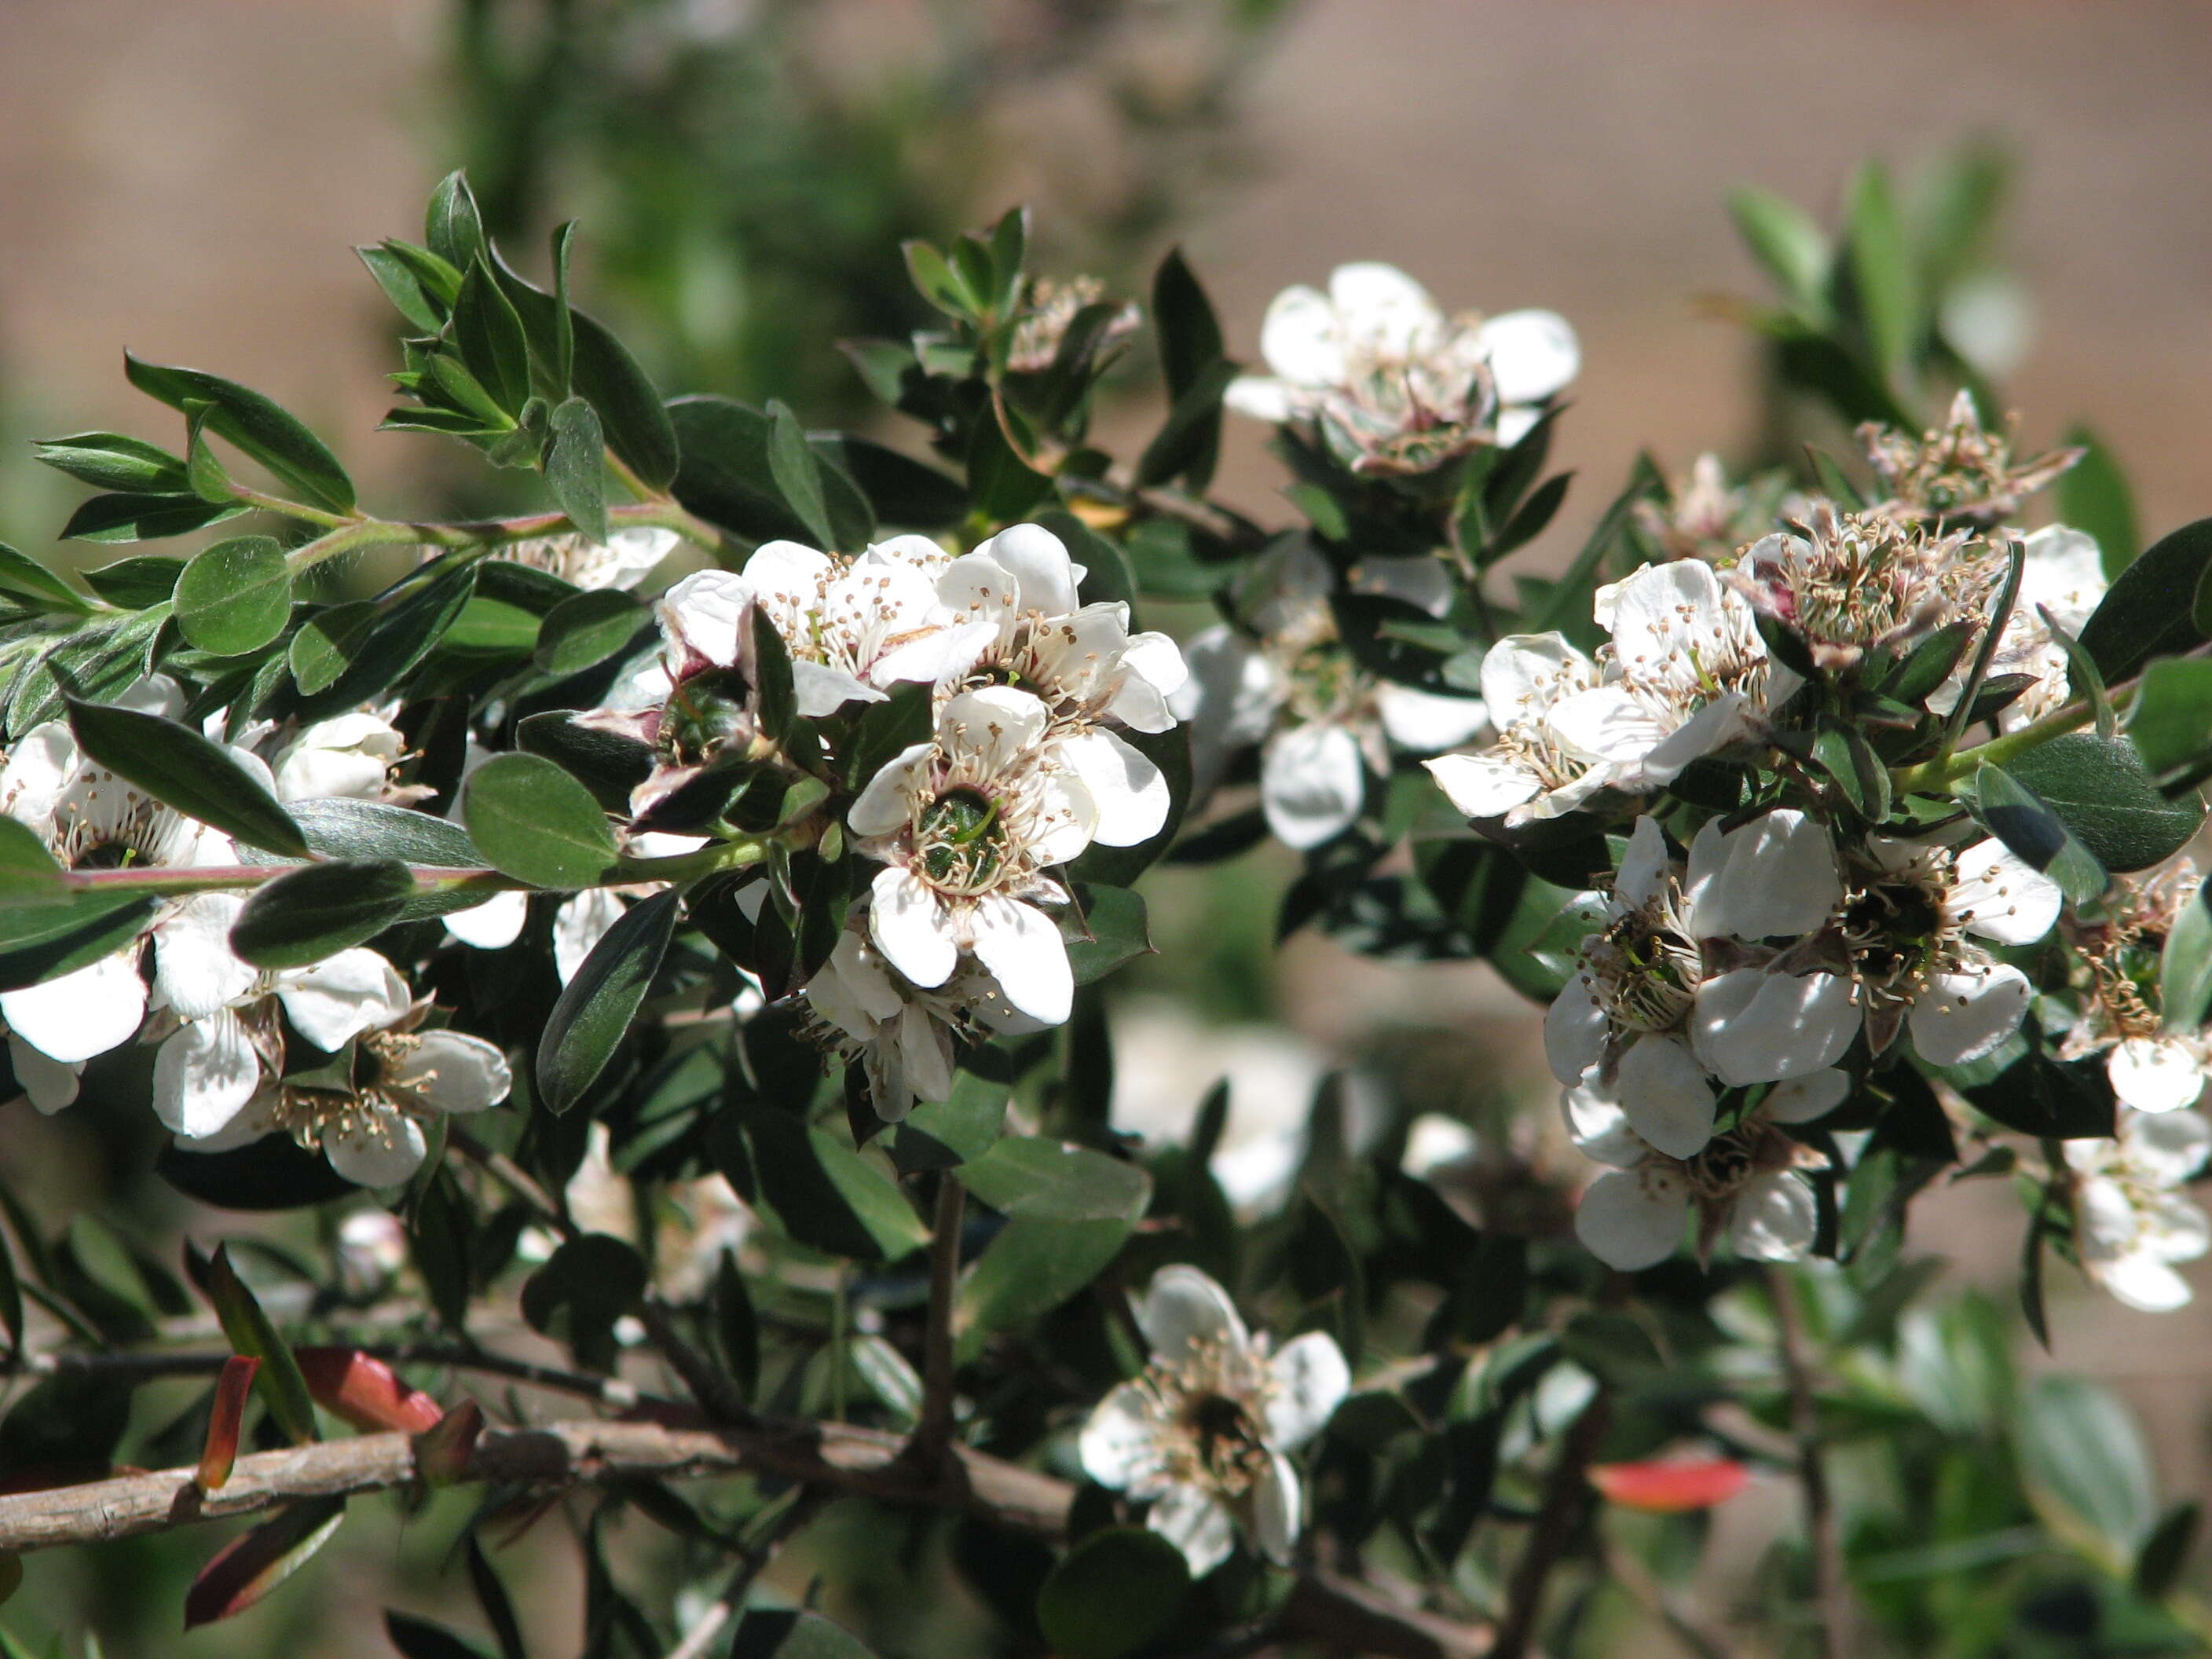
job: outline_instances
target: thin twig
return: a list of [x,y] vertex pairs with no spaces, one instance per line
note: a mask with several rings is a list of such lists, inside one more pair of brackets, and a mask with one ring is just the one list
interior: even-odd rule
[[1790,1279],[1778,1266],[1766,1270],[1766,1287],[1775,1311],[1779,1352],[1788,1390],[1791,1431],[1796,1441],[1808,1543],[1812,1602],[1818,1618],[1822,1651],[1826,1659],[1846,1659],[1853,1650],[1851,1634],[1853,1618],[1839,1532],[1823,1458],[1811,1364]]
[[755,1541],[741,1549],[740,1561],[721,1597],[706,1611],[664,1659],[702,1659],[732,1619],[740,1614],[753,1584],[793,1535],[809,1523],[827,1499],[820,1488],[800,1487]]
[[964,1209],[964,1188],[949,1172],[939,1175],[931,1248],[928,1317],[924,1348],[923,1397],[909,1450],[914,1464],[927,1473],[939,1468],[954,1427],[955,1334],[953,1319]]
[[1534,1637],[1549,1577],[1564,1556],[1587,1505],[1589,1491],[1586,1472],[1610,1421],[1610,1400],[1600,1391],[1569,1427],[1548,1479],[1532,1533],[1515,1567],[1508,1589],[1506,1607],[1487,1659],[1526,1659]]

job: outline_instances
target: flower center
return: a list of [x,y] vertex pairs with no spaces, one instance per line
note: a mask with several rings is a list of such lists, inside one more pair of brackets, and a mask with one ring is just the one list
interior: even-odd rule
[[750,736],[753,723],[750,705],[751,687],[740,672],[732,668],[711,668],[682,680],[672,691],[659,726],[659,742],[672,761],[681,765],[702,763],[728,741]]
[[947,892],[969,896],[987,890],[995,883],[1005,867],[1007,850],[1005,827],[996,802],[975,788],[962,786],[946,791],[923,810],[916,830],[919,866],[933,884]]
[[1670,877],[1653,899],[1613,920],[1589,947],[1584,964],[1597,988],[1601,1004],[1615,1026],[1652,1033],[1675,1029],[1688,1017],[1704,975],[1701,953],[1680,915],[1679,895]]
[[1946,970],[1956,959],[1960,933],[1944,901],[1949,887],[1950,860],[1947,853],[1863,884],[1848,897],[1842,912],[1843,933],[1860,984],[1875,999],[1893,1003],[1915,1000],[1934,974]]
[[1194,1440],[1197,1459],[1210,1477],[1224,1490],[1236,1492],[1249,1486],[1268,1459],[1259,1430],[1243,1403],[1222,1394],[1194,1395],[1186,1408],[1184,1422]]

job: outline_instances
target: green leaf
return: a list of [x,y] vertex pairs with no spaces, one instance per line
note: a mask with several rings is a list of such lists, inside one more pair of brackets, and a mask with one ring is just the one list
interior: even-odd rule
[[1164,422],[1140,456],[1135,471],[1139,485],[1157,485],[1180,476],[1192,489],[1202,491],[1209,482],[1218,453],[1224,392],[1237,373],[1235,363],[1218,358],[1200,370],[1192,385],[1176,398]]
[[180,632],[191,645],[216,656],[236,656],[250,653],[279,637],[290,617],[292,575],[283,549],[272,538],[246,535],[217,543],[198,553],[177,580],[173,610]]
[[2170,1508],[2142,1545],[2135,1564],[2132,1579],[2136,1594],[2154,1601],[2166,1599],[2178,1587],[2202,1520],[2203,1508],[2197,1500],[2185,1500]]
[[1861,167],[1850,186],[1848,208],[1849,266],[1859,316],[1874,356],[1894,391],[1909,385],[1921,324],[1916,274],[1886,167],[1871,161]]
[[1133,1223],[1121,1218],[1066,1222],[1018,1218],[1007,1222],[963,1279],[957,1299],[961,1325],[989,1331],[1011,1328],[1053,1309],[1089,1285],[1113,1261],[1133,1231]]
[[87,600],[58,576],[12,547],[0,542],[0,591],[29,602],[33,608],[82,612],[91,609]]
[[1004,524],[1019,521],[1054,495],[1052,477],[1032,468],[1017,452],[995,415],[988,412],[976,421],[968,452],[966,469],[969,494],[975,510],[994,523]]
[[512,753],[493,757],[470,776],[462,797],[463,818],[472,842],[495,869],[535,886],[572,890],[595,885],[617,860],[617,846],[604,811],[585,787],[550,762],[533,754]]
[[766,453],[771,477],[781,498],[805,527],[814,547],[835,552],[838,544],[829,519],[818,463],[808,447],[804,431],[790,410],[779,401],[771,400],[767,407],[769,428]]
[[611,1370],[618,1352],[611,1328],[644,1297],[649,1282],[645,1263],[635,1249],[623,1241],[604,1234],[588,1233],[565,1241],[523,1286],[520,1304],[526,1321],[541,1334],[558,1334],[561,1324],[580,1365],[601,1371]]
[[580,592],[562,601],[546,614],[538,633],[533,657],[537,666],[548,675],[563,678],[599,664],[624,648],[648,620],[643,606],[631,594],[614,588]]
[[852,1340],[848,1353],[849,1363],[872,1392],[890,1414],[895,1426],[902,1431],[911,1431],[919,1419],[924,1389],[921,1377],[908,1361],[881,1335],[868,1332]]
[[2158,1519],[2152,1470],[2140,1430],[2129,1409],[2108,1390],[2084,1378],[2046,1374],[2025,1389],[2012,1425],[2027,1494],[2045,1521],[2063,1539],[2118,1576],[2128,1576]]
[[92,432],[33,442],[35,459],[97,489],[126,493],[175,495],[189,491],[185,461],[159,446],[118,433]]
[[181,412],[189,400],[203,400],[213,405],[206,418],[206,428],[229,441],[313,504],[339,514],[351,514],[356,503],[352,483],[335,456],[306,426],[263,394],[201,371],[149,364],[126,353],[126,374],[134,386]]
[[1729,193],[1728,206],[1739,234],[1752,254],[1793,306],[1815,322],[1826,313],[1826,286],[1833,256],[1826,238],[1812,218],[1793,203],[1771,192],[1753,188],[1741,188]]
[[1824,720],[1814,741],[1814,760],[1833,780],[1857,817],[1870,825],[1886,822],[1892,808],[1889,771],[1858,726],[1840,720]]
[[544,460],[544,475],[554,498],[580,531],[595,542],[605,543],[609,534],[605,495],[605,441],[599,416],[588,401],[573,396],[553,410]]
[[2159,539],[2118,575],[2079,635],[2110,686],[2130,678],[2153,658],[2180,654],[2204,641],[2208,635],[2196,619],[2198,596],[2208,567],[2212,567],[2212,517],[2195,521]]
[[848,1632],[819,1614],[806,1611],[775,1611],[757,1609],[745,1612],[739,1624],[728,1659],[875,1659],[871,1650]]
[[927,1241],[929,1233],[898,1188],[875,1163],[823,1129],[810,1127],[790,1113],[772,1108],[742,1109],[732,1127],[741,1127],[750,1148],[763,1195],[793,1239],[816,1250],[865,1261],[898,1261]]
[[1079,884],[1076,897],[1090,937],[1070,939],[1066,945],[1075,983],[1090,984],[1136,957],[1152,953],[1155,948],[1149,934],[1146,905],[1139,894],[1124,887],[1085,883]]
[[151,795],[243,842],[283,854],[303,858],[309,851],[297,824],[268,790],[217,744],[179,721],[128,708],[65,699],[70,725],[84,755]]
[[627,815],[634,787],[649,776],[654,763],[652,749],[636,739],[579,724],[570,711],[552,710],[526,717],[516,726],[516,741],[522,750],[547,757],[583,782],[606,811]]
[[807,442],[817,455],[852,479],[880,522],[920,531],[944,530],[957,525],[967,514],[967,492],[957,480],[881,444],[848,434],[811,434]]
[[501,410],[511,416],[518,415],[530,394],[529,346],[520,317],[483,258],[470,262],[448,323],[449,335],[469,371]]
[[915,239],[901,245],[909,276],[917,292],[933,306],[957,319],[970,319],[975,309],[975,298],[935,246]]
[[1198,382],[1206,368],[1224,356],[1224,337],[1213,307],[1179,247],[1170,250],[1155,273],[1152,295],[1153,316],[1159,337],[1162,367],[1171,399],[1179,399]]
[[304,1444],[319,1439],[312,1397],[295,1358],[252,1292],[235,1273],[225,1244],[219,1244],[209,1263],[203,1287],[234,1352],[262,1361],[254,1386],[271,1415],[294,1444]]
[[536,1053],[535,1075],[542,1100],[554,1112],[565,1112],[586,1097],[622,1041],[660,963],[672,934],[681,894],[671,888],[629,908],[592,949],[553,1006]]
[[70,895],[59,866],[38,834],[18,818],[0,815],[0,908],[25,904],[67,903]]
[[2204,805],[2192,794],[2171,800],[2156,790],[2136,748],[2125,739],[2103,738],[2089,732],[2064,734],[2014,757],[2004,770],[2035,793],[2107,870],[2120,874],[2148,868],[2177,852],[2193,835],[2204,818]]
[[2106,868],[2048,805],[2003,769],[1984,763],[1975,774],[1972,804],[1978,817],[1996,838],[2029,866],[2050,876],[2070,901],[2083,904],[2103,894],[2108,880]]
[[109,891],[82,893],[63,903],[14,905],[0,908],[0,990],[14,989],[55,978],[102,958],[127,945],[143,933],[159,908],[155,899]]
[[571,333],[573,357],[572,391],[589,403],[598,416],[608,446],[649,490],[666,489],[677,477],[679,453],[676,431],[657,389],[630,353],[608,329],[583,310],[561,307],[553,296],[522,280],[494,256],[494,269],[503,291],[515,308],[535,349],[549,362],[560,354],[558,331],[564,314]]
[[249,896],[228,935],[233,950],[246,961],[263,969],[304,967],[369,939],[401,919],[415,893],[415,880],[407,866],[391,860],[337,860],[307,865],[263,884]]
[[[685,397],[672,401],[666,410],[682,445],[682,466],[674,483],[674,495],[688,509],[750,541],[808,538],[817,534],[787,507],[769,465],[770,419],[764,412],[730,399],[714,397]],[[872,522],[872,514],[857,485],[837,466],[823,466],[818,475],[829,520],[833,526]]]
[[472,263],[488,252],[489,246],[479,210],[463,172],[457,170],[444,177],[434,190],[426,212],[425,238],[430,250],[456,273],[465,270]]
[[434,336],[442,330],[446,319],[442,305],[434,300],[408,262],[386,246],[362,246],[354,250],[368,271],[413,330],[422,336]]
[[115,544],[180,537],[237,516],[247,510],[242,503],[222,507],[189,494],[113,494],[94,496],[80,505],[63,527],[61,539]]
[[457,870],[479,870],[488,867],[464,827],[447,819],[386,803],[346,798],[295,801],[290,808],[313,854],[332,859],[390,860],[407,864]]
[[170,599],[185,567],[185,561],[167,556],[141,556],[122,559],[83,573],[87,585],[110,604],[131,610],[143,610]]
[[306,620],[288,647],[288,665],[300,691],[311,696],[327,690],[351,669],[362,653],[381,616],[374,601],[362,600],[341,604],[314,613]]
[[2212,750],[2212,662],[2197,659],[2160,659],[2144,669],[2128,726],[2128,735],[2152,773],[2160,773],[2203,761]]
[[1191,1588],[1188,1565],[1181,1551],[1161,1534],[1142,1528],[1116,1527],[1091,1531],[1060,1562],[1038,1591],[1036,1617],[1048,1644],[1063,1659],[1127,1659],[1165,1634],[1179,1616]]
[[2077,424],[2068,432],[2064,442],[2084,450],[2083,457],[2057,481],[2055,492],[2058,521],[2091,535],[2100,549],[2104,573],[2108,580],[2117,578],[2135,560],[2141,548],[2139,522],[2131,489],[2114,456],[2089,428]]
[[999,1139],[979,1158],[961,1165],[956,1173],[962,1184],[978,1199],[1008,1217],[1059,1221],[1120,1220],[1133,1223],[1142,1216],[1151,1197],[1152,1181],[1144,1170],[1134,1164],[1072,1144],[1036,1137],[1009,1137]]
[[380,600],[380,615],[370,635],[354,650],[352,663],[341,678],[316,696],[315,714],[335,714],[374,697],[409,674],[453,629],[473,595],[481,574],[481,562],[456,550],[406,576]]
[[386,1638],[403,1659],[483,1659],[482,1651],[440,1625],[388,1608],[385,1614]]
[[2201,1028],[2212,1005],[2212,904],[2203,887],[2181,908],[2162,948],[2158,981],[2162,1029],[2175,1033],[2193,1033]]
[[206,440],[204,428],[214,405],[198,399],[187,399],[185,407],[187,416],[187,486],[193,495],[211,504],[225,507],[235,503],[232,481]]
[[554,341],[550,367],[554,389],[563,399],[572,392],[574,364],[574,325],[569,301],[568,272],[578,222],[572,220],[557,226],[550,234],[550,249],[554,277],[552,318]]
[[759,1390],[760,1337],[758,1320],[732,1250],[724,1249],[718,1266],[712,1298],[713,1329],[721,1358],[742,1401],[751,1401]]

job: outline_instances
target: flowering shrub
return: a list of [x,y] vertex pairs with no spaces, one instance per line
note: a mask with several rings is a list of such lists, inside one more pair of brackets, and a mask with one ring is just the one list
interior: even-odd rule
[[[535,283],[491,245],[458,174],[432,200],[426,240],[362,250],[409,327],[389,428],[457,439],[544,493],[535,511],[464,523],[369,514],[334,452],[268,398],[207,373],[128,360],[132,383],[183,418],[179,448],[97,432],[42,444],[40,459],[96,488],[64,533],[90,543],[159,542],[254,516],[186,556],[133,552],[74,580],[1,549],[0,1004],[15,1083],[35,1108],[151,1103],[163,1180],[216,1211],[339,1211],[322,1265],[185,1251],[187,1288],[139,1237],[48,1239],[15,1197],[0,1310],[27,1390],[0,1426],[0,1547],[18,1551],[265,1510],[193,1583],[188,1623],[242,1613],[339,1528],[349,1493],[483,1484],[465,1554],[503,1655],[524,1648],[479,1538],[574,1489],[594,1653],[905,1651],[896,1619],[784,1607],[760,1575],[842,1493],[931,1532],[949,1553],[929,1609],[998,1652],[1595,1653],[1641,1619],[1722,1651],[1682,1590],[1711,1506],[1764,1480],[1795,1483],[1805,1510],[1740,1616],[1786,1647],[1809,1624],[1824,1651],[2027,1651],[1960,1636],[1960,1583],[1988,1577],[1974,1626],[1995,1644],[2088,1609],[2149,1651],[2192,1651],[2205,1615],[2177,1585],[2197,1510],[2164,1510],[2125,1413],[2087,1384],[2014,1379],[1993,1304],[1918,1304],[1929,1272],[1902,1247],[1912,1200],[1936,1185],[2010,1177],[2025,1199],[2022,1310],[2039,1334],[2054,1257],[2136,1310],[2173,1309],[2212,1235],[2185,1190],[2203,1164],[2212,920],[2186,857],[2212,753],[2210,520],[2137,549],[2118,472],[2091,442],[2026,455],[1903,281],[1912,254],[1870,173],[1838,245],[1781,203],[1739,205],[1787,301],[1760,325],[1795,344],[1857,435],[1800,478],[1638,470],[1564,565],[1500,568],[1558,521],[1569,482],[1546,465],[1580,349],[1553,313],[1450,314],[1393,268],[1355,264],[1276,300],[1245,376],[1190,269],[1170,255],[1150,298],[1167,410],[1133,462],[1092,443],[1092,407],[1136,326],[1127,299],[1028,270],[1024,216],[907,259],[941,327],[848,349],[931,458],[717,397],[661,398],[618,340],[569,301],[568,228]],[[1271,839],[1296,869],[1280,920],[1374,957],[1486,960],[1528,1002],[1562,1109],[1480,1128],[1324,1092],[1281,1170],[1223,1192],[1224,1091],[1178,1145],[1115,1127],[1102,982],[1152,947],[1146,871],[1237,858]],[[1298,520],[1272,529],[1211,497],[1226,412],[1264,423]],[[684,1598],[620,1587],[606,1540],[627,1514],[678,1534]],[[150,1435],[97,1402],[212,1373],[212,1391]],[[203,1297],[228,1346],[211,1354],[155,1345]],[[466,1651],[458,1637],[395,1611],[390,1637],[409,1656]],[[1910,416],[1938,381],[1966,380],[1936,425]],[[1831,1478],[1842,1442],[1875,1445],[1859,1480]],[[354,555],[399,550],[380,586]]]

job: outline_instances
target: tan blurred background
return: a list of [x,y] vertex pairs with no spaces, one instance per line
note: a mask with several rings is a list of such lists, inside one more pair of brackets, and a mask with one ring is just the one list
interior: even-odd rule
[[[1828,212],[1850,167],[1871,152],[1904,167],[1979,133],[2009,144],[2022,164],[2003,252],[2036,300],[2034,343],[2011,386],[2030,439],[2049,439],[2077,417],[2096,427],[2130,472],[2151,536],[2212,507],[2212,9],[2190,0],[1954,0],[1942,6],[1858,0],[1309,0],[1243,95],[1237,173],[1202,198],[1184,239],[1247,356],[1270,295],[1352,257],[1401,264],[1453,307],[1553,307],[1580,330],[1586,364],[1554,455],[1583,478],[1562,518],[1573,534],[1646,445],[1671,469],[1748,440],[1755,412],[1752,353],[1739,333],[1701,311],[1699,296],[1759,289],[1722,207],[1728,185],[1756,183]],[[421,0],[0,0],[0,396],[20,434],[109,426],[167,434],[118,374],[120,348],[216,370],[264,389],[321,425],[375,497],[420,461],[427,440],[369,434],[383,407],[382,303],[349,251],[352,243],[416,233],[426,190],[447,165],[435,100],[438,8]],[[2160,1321],[2087,1298],[2062,1271],[2053,1304],[2060,1363],[2117,1379],[2147,1414],[2173,1492],[2203,1481],[2212,1299]],[[1523,1052],[1535,1023],[1469,974],[1346,965],[1310,939],[1290,958],[1288,1018],[1327,1051],[1391,1018],[1468,1019]],[[1083,173],[1090,122],[1057,88],[1005,115],[1003,201]],[[2011,1195],[1984,1183],[1932,1204],[1919,1235],[1993,1285],[2010,1285],[2022,1220]],[[915,0],[823,0],[840,36],[892,40]],[[1232,457],[1231,489],[1265,504],[1255,435]]]

